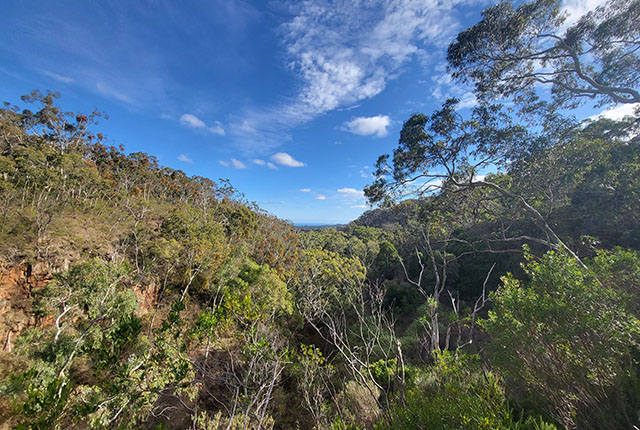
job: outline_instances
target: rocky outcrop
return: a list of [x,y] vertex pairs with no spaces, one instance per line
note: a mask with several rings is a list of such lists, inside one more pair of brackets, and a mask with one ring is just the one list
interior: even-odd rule
[[23,330],[38,323],[32,311],[32,292],[37,289],[46,286],[51,279],[51,269],[42,264],[24,264],[0,269],[0,334],[2,338],[2,350],[11,351],[13,341]]

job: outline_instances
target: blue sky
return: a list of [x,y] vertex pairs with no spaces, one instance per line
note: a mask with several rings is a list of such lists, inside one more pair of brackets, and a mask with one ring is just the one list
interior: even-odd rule
[[[156,156],[163,165],[213,179],[226,178],[248,198],[276,216],[298,223],[344,223],[357,218],[366,208],[361,189],[372,180],[370,170],[378,156],[394,149],[402,123],[414,112],[432,112],[448,96],[461,97],[463,106],[472,107],[474,100],[468,89],[453,85],[445,71],[444,55],[447,45],[458,32],[476,22],[488,1],[449,0],[255,1],[216,0],[204,1],[6,1],[0,19],[0,93],[3,101],[19,102],[19,96],[35,89],[61,91],[64,109],[87,112],[96,108],[111,117],[97,126],[113,145],[124,145],[127,152],[143,151]],[[567,7],[580,7],[584,2],[572,0]]]

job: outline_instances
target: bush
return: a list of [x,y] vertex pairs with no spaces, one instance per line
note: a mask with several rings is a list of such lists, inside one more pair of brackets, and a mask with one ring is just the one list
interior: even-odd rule
[[344,418],[344,428],[348,429],[357,426],[362,426],[366,428],[370,428],[378,418],[380,411],[377,400],[379,392],[372,392],[366,387],[354,381],[348,381],[343,390],[338,397],[337,402]]
[[477,356],[460,355],[456,356],[447,351],[436,356],[434,366],[418,380],[416,387],[408,391],[405,400],[405,405],[397,404],[392,413],[392,422],[379,421],[375,428],[379,430],[413,430],[417,428],[445,430],[471,430],[512,429],[516,430],[533,429],[545,430],[555,428],[543,422],[531,419],[524,421],[514,420],[503,390],[497,377],[493,374],[482,370]]
[[623,387],[635,386],[631,391],[637,393],[637,384],[633,384],[635,370],[630,367],[632,352],[637,349],[640,332],[640,322],[627,311],[625,301],[617,291],[603,283],[589,270],[584,268],[563,252],[549,252],[539,262],[527,255],[529,262],[524,268],[530,279],[527,287],[510,275],[503,277],[503,286],[493,295],[494,309],[481,324],[493,338],[489,350],[496,366],[507,377],[511,387],[526,394],[541,409],[545,410],[568,428],[603,429],[631,428],[637,418],[632,415],[635,411],[630,405]]

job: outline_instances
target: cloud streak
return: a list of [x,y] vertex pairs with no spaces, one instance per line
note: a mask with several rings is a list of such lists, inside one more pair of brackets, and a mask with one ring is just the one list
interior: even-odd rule
[[184,154],[179,154],[179,156],[177,158],[179,161],[187,163],[193,163],[193,161],[188,155]]
[[246,169],[247,167],[243,162],[238,160],[234,158],[231,159],[231,164],[234,168],[239,169]]
[[361,190],[357,190],[353,188],[352,188],[344,187],[346,188],[341,188],[336,191],[345,197],[345,198],[354,200],[359,199],[364,199],[364,192]]
[[218,163],[223,166],[226,167],[232,167],[236,169],[245,169],[247,168],[246,164],[239,160],[234,158],[233,158],[229,161],[223,160],[219,160]]
[[50,77],[57,81],[68,84],[75,83],[75,81],[73,78],[55,73],[48,71],[42,71],[41,73],[46,76]]
[[180,123],[190,128],[199,129],[204,130],[210,133],[222,136],[225,135],[225,131],[221,124],[217,120],[213,126],[206,125],[206,123],[196,116],[189,113],[184,113],[180,118]]
[[305,163],[299,161],[293,158],[292,156],[285,152],[280,152],[271,156],[271,160],[275,163],[281,165],[289,167],[301,167],[305,166]]

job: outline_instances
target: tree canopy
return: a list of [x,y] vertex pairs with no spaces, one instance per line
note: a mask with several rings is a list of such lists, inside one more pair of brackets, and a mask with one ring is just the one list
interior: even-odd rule
[[482,100],[513,98],[525,112],[531,113],[538,109],[540,100],[536,92],[536,85],[550,85],[553,107],[574,107],[590,99],[597,105],[640,102],[640,3],[636,0],[612,0],[590,12],[571,25],[566,24],[567,17],[559,0],[537,0],[524,3],[515,8],[511,2],[505,1],[484,10],[481,21],[460,33],[448,49],[447,58],[453,77],[461,82],[471,82],[475,87],[476,95]]

